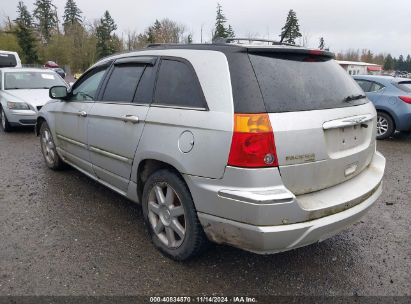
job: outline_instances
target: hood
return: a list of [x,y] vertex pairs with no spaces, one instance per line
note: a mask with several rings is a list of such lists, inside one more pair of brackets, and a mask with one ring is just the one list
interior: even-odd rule
[[24,90],[20,89],[22,90],[8,90],[2,91],[5,93],[4,96],[7,101],[24,102],[35,107],[40,106],[44,106],[50,99],[49,94],[49,90],[47,89],[30,89]]

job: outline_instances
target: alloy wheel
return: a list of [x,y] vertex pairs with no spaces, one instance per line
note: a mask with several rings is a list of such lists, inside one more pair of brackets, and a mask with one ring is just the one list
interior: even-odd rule
[[186,233],[186,221],[184,208],[174,189],[166,183],[162,182],[154,185],[150,192],[148,200],[148,217],[151,227],[158,238],[164,245],[170,248],[177,248],[183,243]]
[[380,136],[384,135],[388,130],[389,129],[389,125],[388,120],[381,116],[378,116],[377,121],[377,135]]
[[49,164],[53,164],[55,160],[56,154],[55,152],[53,140],[50,132],[48,129],[44,129],[41,136],[41,142],[43,150],[43,153],[46,160]]
[[1,118],[2,128],[5,129],[6,129],[6,119],[5,114],[3,109],[1,109]]

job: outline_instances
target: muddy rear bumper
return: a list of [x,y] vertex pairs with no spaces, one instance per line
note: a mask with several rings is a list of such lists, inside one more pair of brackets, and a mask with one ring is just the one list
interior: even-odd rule
[[267,254],[290,250],[324,240],[334,235],[348,226],[361,218],[379,197],[382,191],[382,184],[380,183],[375,192],[369,197],[361,203],[347,210],[328,216],[318,219],[301,223],[277,226],[255,226],[200,213],[198,215],[205,232],[210,240],[222,244],[228,244],[242,249],[261,254]]
[[358,175],[345,182],[323,190],[299,196],[295,196],[282,185],[280,176],[275,175],[275,171],[245,171],[230,169],[226,172],[227,180],[233,183],[228,185],[219,181],[210,180],[194,183],[189,182],[200,178],[188,179],[201,224],[209,239],[218,243],[227,243],[251,251],[263,253],[269,253],[287,250],[320,241],[338,232],[359,219],[372,205],[380,195],[382,190],[382,180],[385,168],[385,158],[376,151],[369,166]]

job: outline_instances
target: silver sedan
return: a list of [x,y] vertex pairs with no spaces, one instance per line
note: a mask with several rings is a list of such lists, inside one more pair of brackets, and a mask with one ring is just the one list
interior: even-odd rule
[[53,86],[68,86],[58,74],[53,71],[41,69],[17,68],[0,68],[0,113],[1,125],[4,131],[9,132],[13,127],[24,126],[34,126],[36,122],[38,112],[44,104],[50,100],[49,93],[49,88]]

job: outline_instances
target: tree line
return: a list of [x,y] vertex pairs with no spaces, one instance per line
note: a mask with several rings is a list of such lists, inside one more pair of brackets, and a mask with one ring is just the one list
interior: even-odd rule
[[[92,22],[88,21],[74,0],[67,0],[64,9],[62,20],[59,19],[56,6],[52,0],[36,0],[33,11],[31,13],[23,1],[19,1],[17,8],[17,18],[13,20],[8,19],[0,28],[0,43],[1,49],[18,51],[24,64],[42,64],[50,59],[62,66],[70,66],[72,72],[82,72],[99,59],[117,52],[135,50],[156,43],[193,43],[193,36],[184,25],[169,19],[156,20],[141,33],[134,31],[129,31],[120,37],[116,32],[118,26],[108,11],[105,11],[101,18]],[[389,54],[374,54],[369,50],[349,50],[345,52],[337,53],[337,59],[343,60],[362,61],[383,65],[385,70],[406,70],[411,72],[411,59],[409,54],[405,59],[402,55],[395,59]],[[296,12],[291,9],[288,14],[279,38],[285,43],[306,45],[306,39],[301,32]],[[233,26],[229,24],[221,5],[217,3],[216,19],[212,33],[212,40],[235,37],[235,32]],[[324,38],[320,36],[318,48],[328,50]]]
[[70,66],[72,72],[82,72],[99,59],[118,52],[141,48],[151,43],[192,43],[192,35],[187,33],[185,26],[169,19],[157,20],[142,33],[127,32],[125,37],[119,37],[116,32],[118,26],[107,10],[100,19],[90,22],[85,19],[81,10],[74,0],[67,0],[61,21],[58,16],[57,9],[52,0],[36,0],[33,11],[31,13],[23,1],[19,1],[17,8],[17,17],[14,21],[9,18],[0,28],[0,43],[1,49],[15,51],[19,53],[23,63],[28,64],[43,64],[47,61],[52,60],[63,66]]
[[398,56],[398,58],[394,57],[390,54],[380,53],[375,55],[371,50],[365,49],[361,50],[357,49],[350,49],[344,52],[340,52],[336,54],[336,58],[339,60],[356,61],[360,61],[364,62],[377,64],[383,66],[383,69],[387,71],[394,71],[392,70],[401,71],[406,71],[411,72],[411,55],[407,55],[405,58],[403,55]]

